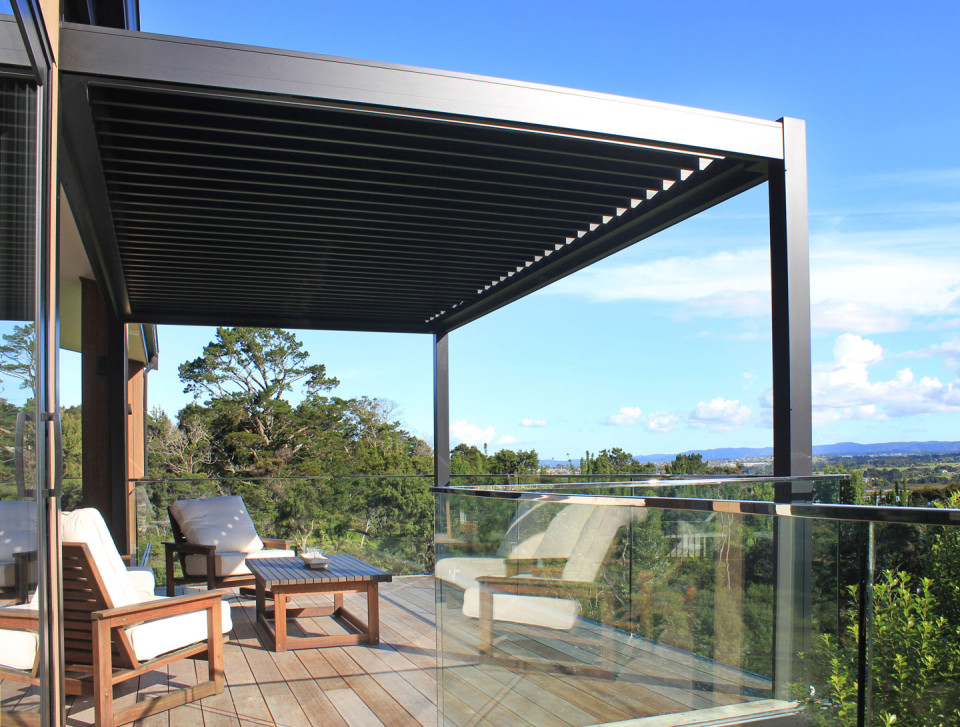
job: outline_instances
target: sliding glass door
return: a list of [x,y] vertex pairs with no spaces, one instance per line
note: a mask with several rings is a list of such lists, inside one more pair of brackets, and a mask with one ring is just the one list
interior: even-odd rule
[[[45,549],[41,538],[39,493],[44,492],[44,466],[38,466],[37,452],[40,391],[38,377],[38,332],[45,328],[38,318],[38,266],[36,226],[36,89],[32,80],[0,75],[0,604],[33,604],[40,619],[41,611],[37,594],[41,557]],[[40,687],[4,679],[0,683],[1,723],[27,721],[40,715],[44,699]],[[7,668],[35,668],[39,666],[39,636],[15,629],[0,631],[0,664]]]

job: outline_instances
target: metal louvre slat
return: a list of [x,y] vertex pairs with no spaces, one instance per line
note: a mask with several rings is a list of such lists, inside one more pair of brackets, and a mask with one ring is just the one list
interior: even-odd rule
[[[477,194],[467,197],[460,193],[453,200],[442,190],[432,190],[421,186],[414,189],[375,183],[359,182],[351,186],[345,178],[336,186],[310,186],[298,183],[290,183],[264,178],[223,178],[186,173],[193,170],[184,169],[182,173],[155,171],[158,164],[144,163],[135,168],[127,169],[115,166],[109,170],[113,183],[128,194],[132,188],[162,191],[177,190],[232,194],[251,199],[270,197],[318,203],[327,201],[350,202],[375,200],[379,203],[398,205],[427,209],[435,205],[443,209],[461,210],[470,207],[489,213],[494,210],[523,219],[579,219],[579,214],[605,215],[610,209],[607,205],[581,202],[574,205],[562,205],[547,199],[536,204],[518,201],[510,197]],[[197,186],[188,186],[181,183],[187,178]],[[308,190],[319,194],[307,195]],[[166,180],[162,183],[153,180]]]
[[[193,144],[275,152],[295,152],[317,158],[327,157],[369,162],[382,162],[478,171],[494,166],[507,175],[532,178],[565,180],[580,179],[609,184],[631,183],[638,178],[661,179],[681,179],[681,170],[694,170],[700,157],[692,156],[676,166],[656,166],[639,163],[630,164],[620,160],[622,168],[615,167],[610,162],[587,165],[567,165],[549,161],[518,149],[513,156],[468,154],[451,144],[447,149],[399,146],[379,137],[363,142],[327,136],[297,136],[259,131],[238,130],[221,127],[213,129],[176,122],[167,123],[150,120],[113,119],[111,124],[123,128],[110,133],[111,139],[146,139],[158,144],[184,145],[187,149]],[[151,130],[153,134],[135,133],[128,129]],[[192,139],[185,135],[190,132],[196,134]]]
[[[105,135],[100,147],[105,163],[136,164],[158,160],[171,167],[207,169],[211,160],[220,164],[215,169],[234,172],[254,171],[310,180],[329,179],[331,171],[355,180],[388,183],[403,186],[425,184],[436,189],[454,189],[467,192],[496,193],[534,199],[550,199],[557,196],[572,199],[587,198],[599,203],[634,196],[637,189],[660,188],[667,177],[636,177],[636,185],[598,183],[579,179],[551,179],[533,176],[524,178],[509,175],[494,167],[472,170],[457,169],[453,166],[400,163],[383,160],[342,159],[330,164],[299,158],[297,151],[241,148],[226,145],[236,153],[211,153],[210,145],[197,143],[191,149],[166,149],[145,144],[151,139],[135,139],[125,144],[110,135]],[[144,142],[137,146],[133,141]]]
[[[308,205],[261,201],[256,199],[226,200],[207,197],[175,197],[156,194],[142,194],[123,191],[122,196],[124,209],[134,208],[153,211],[157,214],[167,214],[172,210],[179,212],[186,210],[202,213],[207,212],[216,217],[241,213],[253,219],[263,219],[276,217],[277,211],[282,209],[284,219],[314,219],[317,213]],[[447,211],[430,211],[429,222],[419,222],[427,226],[458,230],[457,225],[464,225],[463,229],[492,229],[521,230],[520,234],[529,234],[530,230],[537,230],[541,235],[566,235],[572,229],[570,224],[544,222],[536,223],[502,219],[498,216],[468,211],[457,211],[454,215]],[[365,202],[355,202],[351,204],[324,205],[323,209],[329,217],[337,218],[341,215],[362,214],[366,219],[372,217],[395,223],[406,223],[411,219],[423,219],[425,212],[417,210],[400,211],[384,209],[382,205]]]
[[643,214],[651,196],[679,199],[720,156],[659,148],[636,142],[527,131],[474,121],[434,118],[238,96],[222,98],[142,87],[101,86],[92,81],[86,89],[115,242],[133,319],[164,311],[183,320],[204,320],[217,314],[230,318],[316,321],[322,326],[369,325],[365,330],[424,330],[428,322],[461,312],[519,281]]
[[317,215],[312,219],[291,219],[285,215],[279,218],[263,215],[257,217],[231,216],[216,214],[211,209],[207,215],[200,212],[180,212],[152,209],[140,209],[135,212],[124,209],[115,212],[115,219],[118,223],[118,231],[129,221],[135,223],[153,222],[167,229],[178,227],[203,229],[210,228],[225,230],[240,229],[249,231],[304,232],[322,229],[338,230],[345,227],[369,231],[408,232],[423,237],[434,237],[442,239],[466,239],[525,240],[538,243],[539,250],[559,238],[560,234],[533,233],[528,230],[516,231],[479,225],[456,227],[448,227],[436,222],[419,220],[415,223],[392,219],[390,226],[361,216],[337,215]]
[[256,104],[228,99],[211,99],[194,96],[177,99],[175,114],[163,100],[170,95],[162,92],[127,93],[123,102],[113,89],[101,89],[94,102],[117,121],[130,120],[152,121],[159,118],[184,124],[185,120],[203,126],[203,119],[210,119],[218,128],[232,124],[234,129],[255,133],[292,134],[291,129],[322,129],[327,137],[355,140],[366,139],[368,143],[386,146],[401,145],[396,139],[410,140],[401,146],[448,152],[452,149],[488,149],[486,153],[474,151],[477,156],[494,156],[508,152],[510,156],[534,154],[564,166],[576,166],[571,160],[683,168],[701,155],[657,148],[626,140],[608,140],[600,142],[567,136],[560,138],[543,133],[526,139],[521,145],[509,130],[472,124],[465,130],[463,125],[383,114],[353,111],[316,105],[290,105],[285,108],[283,116],[266,114],[263,103],[258,114]]

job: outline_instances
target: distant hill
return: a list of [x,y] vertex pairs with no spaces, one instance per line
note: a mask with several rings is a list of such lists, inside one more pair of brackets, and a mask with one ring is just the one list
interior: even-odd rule
[[[836,456],[866,456],[908,454],[940,454],[960,452],[960,441],[928,441],[926,442],[897,442],[866,444],[851,442],[844,442],[822,445],[814,445],[813,450],[814,455]],[[772,447],[754,448],[743,447],[688,450],[682,454],[700,453],[706,461],[755,459],[772,457]],[[635,459],[640,462],[672,462],[677,453],[663,454],[651,454],[635,455]],[[552,460],[540,460],[543,466],[567,465],[567,460]],[[573,464],[579,467],[579,459],[574,459]]]

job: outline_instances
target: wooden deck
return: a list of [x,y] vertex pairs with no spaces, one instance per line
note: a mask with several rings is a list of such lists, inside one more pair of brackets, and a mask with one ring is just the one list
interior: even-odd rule
[[[445,691],[442,695],[446,724],[473,727],[583,726],[670,713],[678,714],[677,725],[688,721],[680,715],[691,710],[733,709],[751,699],[761,698],[766,683],[727,667],[713,665],[680,652],[619,634],[602,653],[547,637],[512,635],[498,642],[498,661],[482,663],[477,654],[477,621],[463,617],[455,597],[440,606]],[[381,586],[381,642],[376,648],[364,645],[297,650],[276,654],[262,648],[255,629],[254,599],[231,596],[234,628],[225,647],[226,690],[221,694],[138,722],[149,727],[260,725],[309,725],[328,727],[431,727],[438,726],[435,580],[428,576],[403,576]],[[122,699],[129,700],[166,691],[169,683],[181,686],[195,680],[205,664],[186,661],[141,678]],[[68,698],[68,723],[78,727],[93,723],[92,702],[87,698]],[[4,710],[22,708],[36,701],[36,695],[5,682],[1,685]],[[336,633],[344,628],[331,619],[319,619],[302,624],[314,633]],[[561,674],[540,665],[561,662],[586,664],[587,668]],[[600,670],[615,675],[605,677],[591,673]],[[327,596],[309,599],[319,606]]]

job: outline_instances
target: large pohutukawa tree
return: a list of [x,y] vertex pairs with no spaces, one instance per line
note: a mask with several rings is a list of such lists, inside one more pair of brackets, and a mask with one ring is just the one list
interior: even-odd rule
[[181,421],[200,415],[207,420],[213,445],[213,466],[222,473],[239,474],[267,474],[279,472],[299,459],[299,454],[306,444],[306,423],[288,399],[298,385],[302,387],[304,398],[308,400],[338,385],[338,380],[327,376],[324,364],[309,364],[309,355],[292,333],[276,328],[220,328],[216,331],[216,339],[205,347],[201,356],[180,366],[179,375],[185,386],[184,393],[191,393],[202,406],[189,408],[181,414]]

